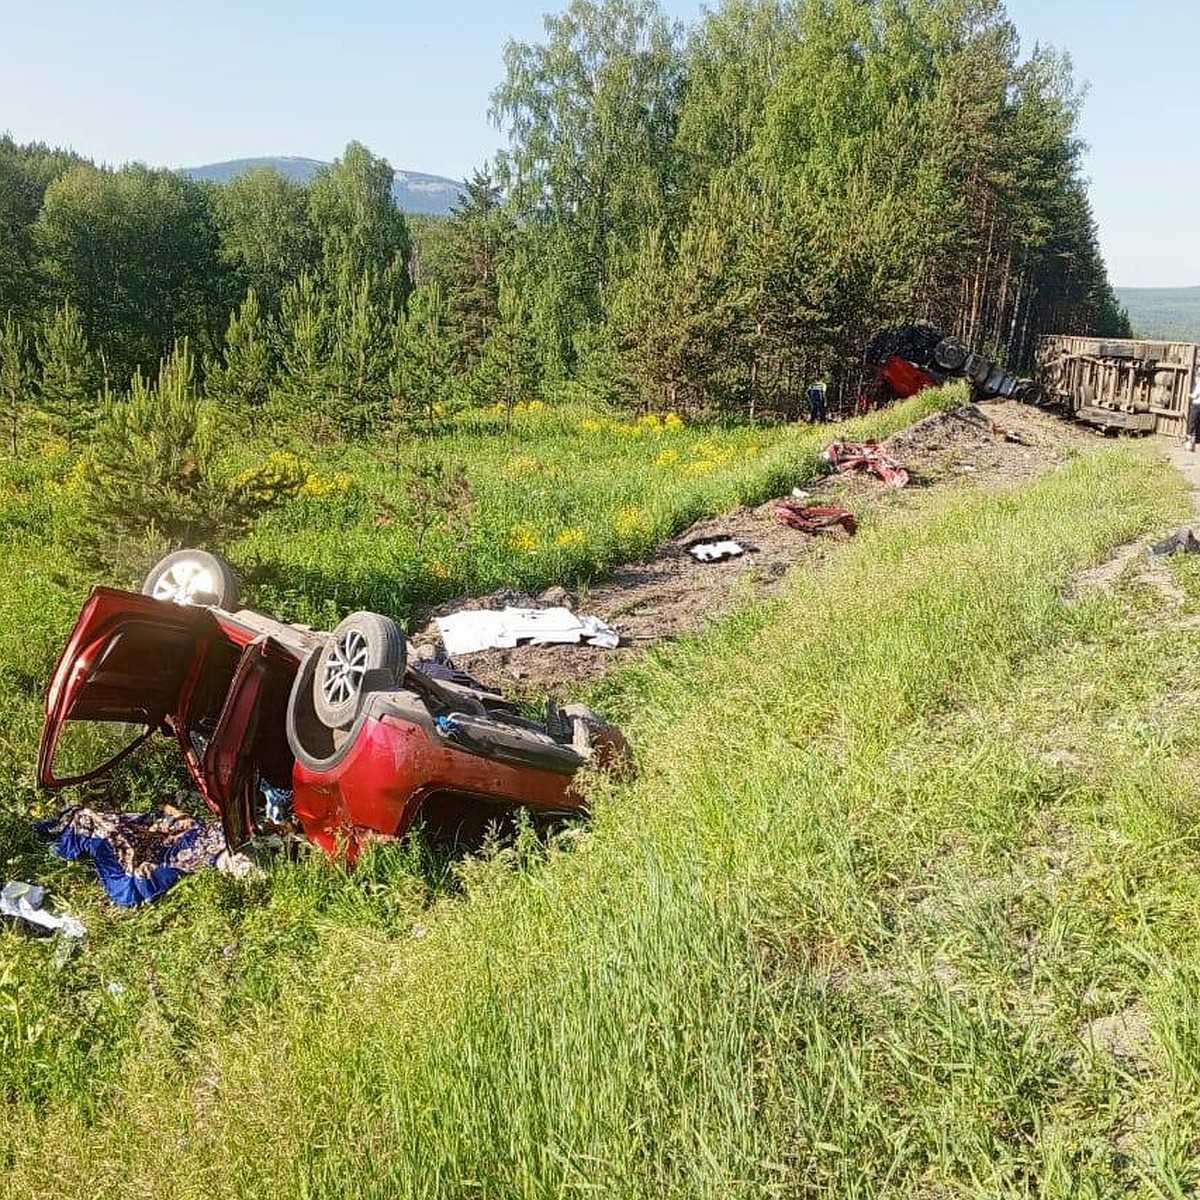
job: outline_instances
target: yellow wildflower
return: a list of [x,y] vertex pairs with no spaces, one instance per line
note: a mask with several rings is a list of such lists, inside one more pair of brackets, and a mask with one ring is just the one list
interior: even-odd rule
[[63,485],[64,490],[69,492],[77,490],[83,486],[86,480],[88,472],[88,465],[85,458],[81,458],[74,466],[64,480]]
[[355,481],[353,476],[345,472],[339,472],[328,476],[323,476],[313,473],[309,474],[300,488],[298,494],[302,496],[316,497],[333,494],[347,494],[354,485]]
[[559,532],[555,538],[555,545],[562,548],[568,548],[585,545],[586,535],[584,529],[577,527],[568,527]]
[[523,553],[531,553],[537,551],[540,547],[540,539],[536,530],[530,525],[525,523],[514,526],[509,535],[508,542],[509,548],[515,551]]
[[509,473],[515,475],[523,475],[537,472],[541,466],[540,459],[535,455],[521,455],[511,460],[508,465]]
[[669,447],[661,451],[658,455],[655,461],[655,465],[660,468],[671,468],[678,464],[680,456],[677,449]]
[[646,533],[650,525],[643,511],[635,506],[627,506],[618,512],[614,522],[617,533],[623,538],[629,538]]

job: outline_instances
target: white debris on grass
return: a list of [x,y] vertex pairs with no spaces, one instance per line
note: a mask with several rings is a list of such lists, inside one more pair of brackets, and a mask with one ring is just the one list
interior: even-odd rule
[[577,616],[564,607],[529,609],[507,607],[502,610],[464,610],[435,620],[447,653],[451,656],[492,648],[510,648],[525,640],[533,644],[586,642],[590,645],[611,649],[618,647],[619,639],[617,632],[594,616]]
[[21,881],[10,881],[0,891],[0,914],[50,932],[61,932],[65,937],[80,940],[86,937],[86,929],[83,923],[76,917],[58,912],[48,898],[47,889],[43,886]]
[[714,541],[704,542],[688,547],[688,553],[699,562],[714,562],[742,555],[745,549],[738,543],[730,538]]

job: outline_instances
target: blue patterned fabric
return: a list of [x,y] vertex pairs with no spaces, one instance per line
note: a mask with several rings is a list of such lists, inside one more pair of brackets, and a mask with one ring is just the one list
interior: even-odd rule
[[71,806],[52,819],[37,823],[38,830],[52,840],[53,852],[69,860],[91,855],[102,884],[113,901],[122,906],[130,906],[157,898],[170,888],[182,874],[213,865],[226,846],[220,825],[212,826],[169,805],[159,810],[143,813],[106,813],[80,806]]

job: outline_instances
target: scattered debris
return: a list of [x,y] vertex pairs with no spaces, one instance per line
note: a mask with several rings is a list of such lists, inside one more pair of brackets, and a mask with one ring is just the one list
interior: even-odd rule
[[837,505],[804,505],[786,497],[772,502],[771,512],[782,523],[807,533],[816,534],[839,526],[851,537],[856,531],[857,525],[855,517],[849,510]]
[[64,937],[78,941],[88,936],[85,926],[78,918],[57,911],[44,886],[22,881],[9,881],[0,891],[0,914],[15,921],[32,932],[42,934],[62,933]]
[[688,543],[684,548],[696,561],[706,563],[722,561],[741,556],[747,549],[727,535],[716,535]]
[[[620,564],[607,574],[579,586],[527,593],[509,589],[456,597],[413,613],[412,637],[418,644],[441,645],[434,618],[460,609],[558,605],[593,614],[621,631],[619,648],[599,654],[589,646],[520,646],[482,651],[460,662],[479,680],[528,700],[541,700],[548,692],[564,699],[618,666],[643,656],[646,647],[701,629],[713,614],[748,596],[768,597],[776,593],[790,569],[818,570],[845,534],[839,528],[822,537],[803,537],[776,517],[772,500],[700,519],[646,557]],[[778,494],[786,496],[795,484],[803,494],[792,499],[840,505],[858,515],[865,505],[884,511],[921,503],[913,488],[949,489],[997,486],[1032,478],[1051,470],[1077,451],[1096,446],[1099,434],[1036,408],[1006,401],[939,411],[879,442],[889,457],[903,463],[911,478],[904,489],[886,488],[867,473],[829,474],[818,481],[790,481]],[[726,535],[755,551],[717,566],[697,562],[684,548],[702,537],[713,541]],[[1021,434],[1031,445],[1013,445],[990,434],[988,426],[992,419]]]
[[862,470],[874,475],[890,486],[897,488],[904,487],[909,481],[909,473],[900,463],[890,456],[874,441],[867,441],[862,443],[835,441],[826,448],[822,456],[839,474]]
[[615,630],[593,616],[577,616],[564,606],[541,609],[507,607],[502,610],[476,609],[463,611],[436,618],[436,624],[447,652],[451,656],[493,648],[511,648],[524,641],[534,645],[586,642],[590,645],[614,650],[619,644],[619,637]]
[[62,858],[73,859],[91,855],[100,880],[111,899],[119,905],[130,906],[162,896],[183,874],[214,865],[226,848],[223,831],[166,804],[161,810],[139,813],[106,813],[76,805],[67,808],[55,818],[35,824],[39,831],[52,840],[52,850]]
[[1174,534],[1169,537],[1151,545],[1150,550],[1154,556],[1164,556],[1176,553],[1200,553],[1200,541],[1190,527],[1183,526]]
[[216,858],[213,865],[220,872],[242,881],[260,881],[266,878],[265,872],[249,856],[242,852],[234,852],[224,849]]
[[1006,442],[1027,447],[1031,444],[1023,437],[1019,434],[993,421],[990,425],[990,431],[995,437],[1000,438]]

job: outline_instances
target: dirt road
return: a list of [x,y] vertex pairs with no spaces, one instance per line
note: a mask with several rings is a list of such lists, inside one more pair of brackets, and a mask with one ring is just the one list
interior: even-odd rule
[[[817,568],[846,534],[840,529],[814,536],[780,524],[766,504],[699,521],[648,558],[624,565],[604,579],[581,589],[553,588],[537,597],[504,591],[483,597],[459,598],[425,614],[413,639],[419,646],[439,643],[432,617],[466,609],[563,605],[578,613],[596,616],[620,632],[621,644],[615,651],[571,644],[482,651],[456,658],[457,664],[486,683],[514,696],[551,694],[560,700],[653,644],[701,629],[712,615],[740,602],[770,595],[778,589],[786,572],[801,563]],[[796,480],[814,502],[839,504],[861,517],[922,505],[931,493],[961,488],[986,488],[1010,480],[1035,477],[1061,463],[1075,450],[1096,445],[1103,438],[1088,428],[1016,402],[996,400],[936,414],[900,432],[882,444],[888,454],[909,469],[909,486],[895,490],[868,475],[831,475],[816,483]],[[746,552],[721,562],[699,563],[684,548],[702,538],[735,540]],[[1163,442],[1164,453],[1189,478],[1200,502],[1200,456]]]

